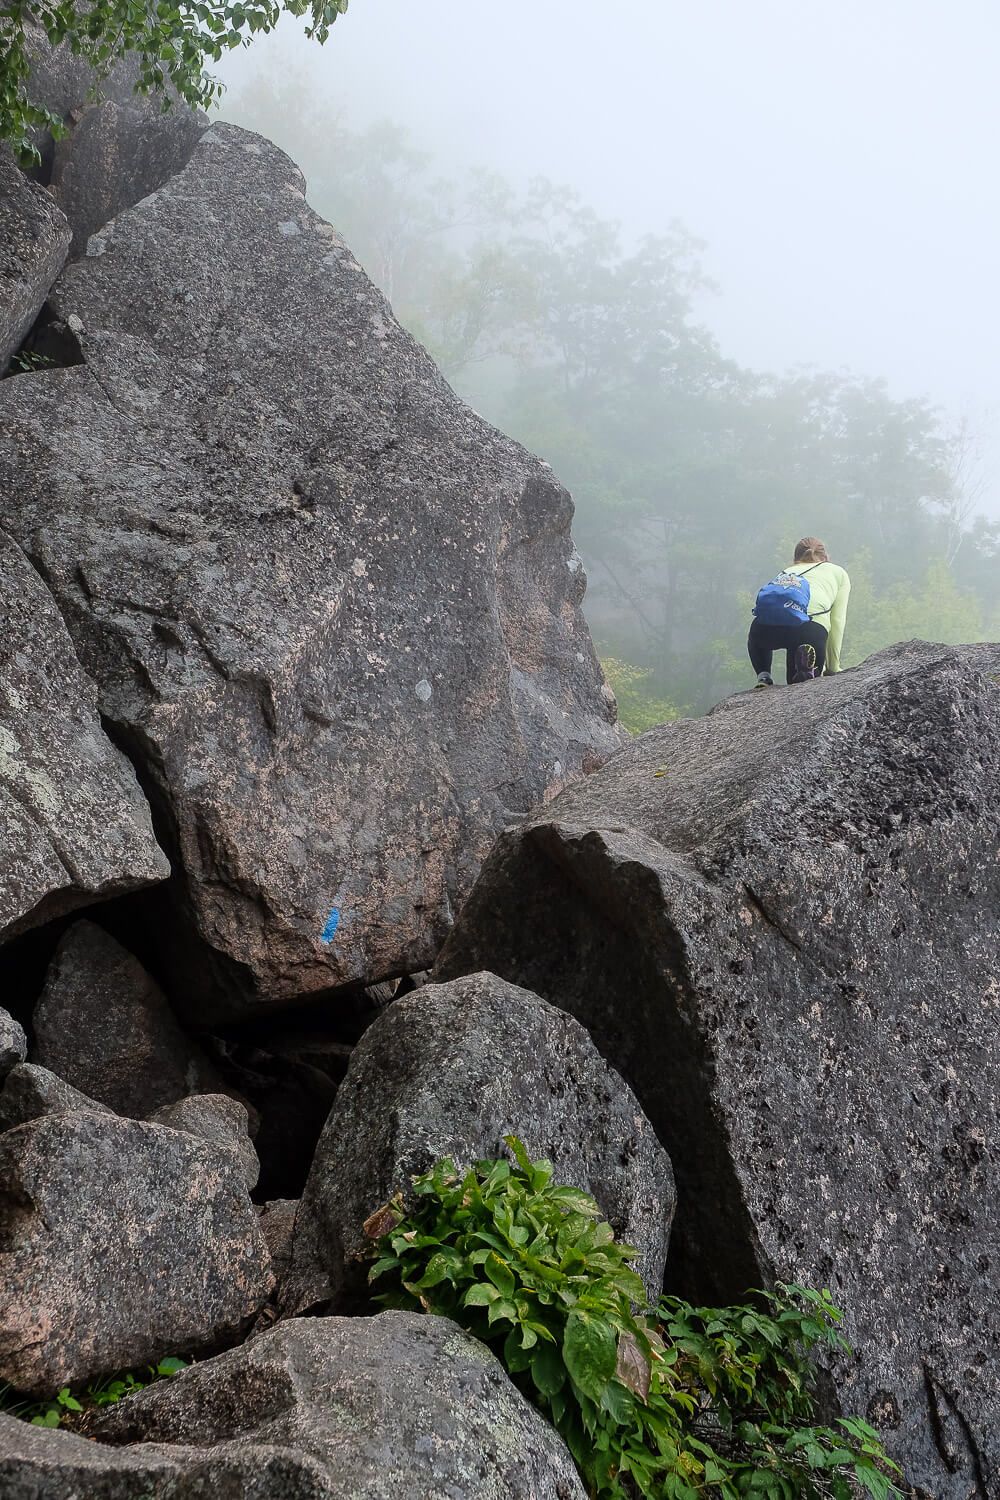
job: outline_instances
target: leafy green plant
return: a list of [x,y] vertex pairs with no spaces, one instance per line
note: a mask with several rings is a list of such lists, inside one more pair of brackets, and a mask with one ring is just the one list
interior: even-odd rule
[[[31,27],[42,30],[53,47],[62,44],[93,66],[97,79],[103,78],[117,61],[132,52],[138,63],[137,93],[149,93],[172,88],[180,98],[195,107],[208,107],[221,93],[221,85],[203,70],[207,59],[218,61],[228,49],[248,45],[255,34],[271,32],[284,12],[307,19],[306,35],[324,43],[337,17],[346,11],[348,0],[211,0],[184,5],[178,0],[161,0],[155,5],[139,5],[130,0],[90,0],[84,7],[75,0],[7,0],[0,18],[0,139],[9,142],[24,164],[37,164],[41,157],[32,133],[41,126],[58,138],[67,132],[61,116],[31,98]],[[171,108],[170,93],[162,92],[163,109]]]
[[137,1373],[129,1372],[78,1388],[75,1394],[70,1387],[64,1387],[52,1398],[38,1402],[18,1392],[10,1385],[0,1385],[0,1411],[39,1426],[53,1428],[65,1425],[78,1425],[88,1411],[120,1401],[127,1396],[144,1389],[159,1379],[173,1377],[187,1367],[187,1361],[171,1355]]
[[554,1184],[551,1163],[530,1160],[520,1141],[506,1137],[513,1160],[483,1161],[462,1173],[446,1158],[413,1180],[412,1207],[399,1197],[368,1220],[365,1231],[378,1245],[369,1280],[384,1287],[377,1300],[390,1307],[418,1309],[449,1316],[495,1350],[522,1391],[540,1407],[564,1437],[594,1500],[695,1500],[706,1495],[728,1500],[751,1495],[768,1500],[849,1500],[860,1485],[878,1500],[900,1495],[876,1432],[858,1419],[843,1419],[833,1428],[816,1424],[810,1348],[846,1349],[830,1294],[789,1285],[751,1294],[747,1305],[701,1309],[668,1297],[655,1312],[645,1311],[644,1285],[630,1265],[637,1251],[616,1241],[593,1198],[576,1188]]
[[10,362],[10,373],[33,373],[51,366],[55,363],[51,357],[31,350],[21,349],[12,356]]

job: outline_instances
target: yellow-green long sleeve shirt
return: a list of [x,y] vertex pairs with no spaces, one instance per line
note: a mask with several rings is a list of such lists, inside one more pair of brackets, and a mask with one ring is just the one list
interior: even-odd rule
[[832,562],[814,563],[803,562],[792,564],[786,571],[806,576],[810,589],[809,614],[828,629],[828,641],[826,651],[826,673],[834,673],[841,670],[840,660],[850,591],[850,579],[844,568]]

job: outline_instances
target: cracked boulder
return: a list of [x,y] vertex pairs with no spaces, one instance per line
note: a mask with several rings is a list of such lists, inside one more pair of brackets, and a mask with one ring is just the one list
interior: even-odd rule
[[[68,632],[54,601],[19,547],[0,529],[0,848],[0,942],[76,908],[165,879],[170,869],[154,838],[148,806],[128,760],[108,739],[100,724],[95,687],[81,668]],[[0,383],[0,409],[5,390],[47,378],[33,375]],[[22,482],[22,475],[6,488],[0,510]],[[10,435],[0,416],[0,448]]]
[[96,924],[84,919],[75,922],[61,938],[33,1017],[34,1043],[32,1058],[76,1088],[120,1114],[141,1118],[190,1094],[216,1093],[221,1081],[197,1044],[182,1031],[162,990],[134,956]]
[[63,214],[45,188],[23,176],[7,151],[0,146],[0,377],[6,372],[11,358],[31,328],[66,259],[70,238],[70,229]]
[[585,581],[570,537],[571,500],[549,469],[461,404],[422,349],[399,326],[338,235],[307,206],[301,174],[275,146],[236,127],[214,125],[181,173],[91,238],[88,255],[65,270],[51,296],[54,316],[78,328],[84,363],[0,388],[0,481],[8,522],[58,598],[107,718],[142,768],[173,841],[175,906],[186,940],[164,942],[179,967],[177,987],[201,1025],[429,966],[499,829],[603,758],[623,740],[580,608]]
[[236,1339],[264,1304],[273,1283],[266,1246],[236,1156],[174,1129],[82,1111],[49,1115],[0,1134],[0,1378],[18,1390],[44,1396],[68,1385],[155,1362],[167,1354],[194,1354]]
[[506,1156],[505,1135],[519,1135],[532,1157],[552,1160],[556,1180],[591,1192],[620,1238],[640,1251],[636,1265],[654,1302],[660,1294],[674,1204],[674,1186],[670,1163],[629,1086],[602,1059],[581,1024],[544,1001],[485,972],[442,985],[430,984],[393,1003],[366,1032],[354,1052],[318,1147],[296,1221],[292,1269],[282,1298],[287,1311],[364,1295],[370,1243],[362,1230],[366,1219],[438,1158],[448,1156],[465,1168],[480,1159]]
[[261,1228],[271,1256],[272,1266],[279,1293],[291,1264],[295,1220],[300,1200],[280,1199],[265,1203],[258,1210]]
[[249,1120],[247,1108],[238,1101],[222,1094],[196,1094],[159,1109],[150,1116],[150,1123],[164,1125],[203,1139],[219,1150],[230,1152],[238,1161],[248,1192],[257,1185],[260,1172],[259,1160],[248,1132]]
[[730,1300],[770,1277],[831,1288],[856,1352],[832,1370],[844,1407],[876,1422],[914,1487],[937,1500],[1000,1494],[1000,1266],[995,1225],[1000,1192],[1000,647],[952,648],[913,643],[886,650],[854,670],[789,689],[739,695],[707,716],[654,729],[498,842],[444,952],[437,972],[445,978],[489,967],[576,1015],[634,1089],[672,1158],[679,1185],[667,1286],[700,1300]]
[[19,1022],[5,1010],[0,1007],[0,1080],[4,1079],[16,1065],[24,1062],[27,1054],[27,1041],[25,1033]]
[[[568,1451],[554,1430],[517,1390],[492,1352],[446,1318],[390,1311],[373,1318],[298,1320],[275,1327],[238,1350],[192,1367],[170,1382],[160,1382],[103,1418],[96,1432],[101,1441],[144,1445],[126,1450],[134,1457],[146,1451],[145,1444],[184,1444],[185,1463],[196,1447],[210,1457],[209,1473],[227,1473],[227,1462],[247,1475],[270,1454],[283,1453],[288,1464],[287,1488],[267,1492],[294,1500],[400,1500],[438,1500],[445,1496],[499,1500],[583,1500],[584,1491]],[[226,1495],[259,1494],[236,1485]]]
[[51,47],[40,27],[29,28],[32,69],[28,86],[33,102],[54,112],[67,126],[66,134],[55,142],[48,131],[38,131],[38,144],[53,196],[72,231],[71,257],[84,253],[89,236],[122,211],[156,190],[185,165],[208,124],[207,117],[189,108],[175,94],[170,110],[163,111],[163,94],[141,95],[134,91],[139,75],[139,62],[132,54],[117,62],[106,78],[98,79],[88,64],[65,46]]
[[104,1106],[67,1084],[47,1069],[38,1065],[22,1062],[11,1069],[0,1089],[0,1133],[49,1114],[83,1111],[95,1111],[99,1113],[114,1113]]

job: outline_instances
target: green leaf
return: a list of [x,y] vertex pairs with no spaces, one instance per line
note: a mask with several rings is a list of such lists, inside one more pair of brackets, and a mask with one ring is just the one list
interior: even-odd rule
[[401,1263],[397,1256],[387,1255],[377,1260],[369,1271],[368,1276],[369,1283],[373,1282],[390,1270],[396,1269]]
[[488,1314],[488,1321],[491,1325],[502,1318],[517,1323],[517,1311],[514,1303],[499,1296],[490,1306]]
[[593,1400],[599,1402],[608,1384],[614,1375],[617,1361],[617,1334],[611,1324],[576,1305],[568,1315],[563,1342],[563,1356],[566,1367],[576,1386]]
[[531,1169],[531,1163],[526,1150],[519,1138],[514,1135],[508,1135],[504,1137],[504,1141],[513,1156],[518,1167],[527,1174]]
[[430,1289],[443,1281],[452,1279],[453,1263],[447,1256],[439,1252],[433,1255],[429,1260],[426,1271],[416,1284],[422,1290]]
[[483,1268],[490,1280],[504,1296],[510,1297],[515,1289],[515,1279],[508,1265],[494,1253],[485,1262]]
[[553,1396],[562,1389],[566,1379],[566,1370],[557,1347],[551,1344],[540,1344],[533,1354],[531,1362],[531,1376],[536,1389],[544,1396]]
[[487,1283],[476,1283],[467,1290],[462,1300],[462,1307],[478,1307],[489,1306],[502,1295],[494,1285]]

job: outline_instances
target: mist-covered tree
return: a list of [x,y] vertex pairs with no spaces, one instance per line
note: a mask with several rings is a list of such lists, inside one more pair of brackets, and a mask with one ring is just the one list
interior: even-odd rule
[[305,92],[288,79],[279,93],[266,81],[227,103],[227,112],[284,143],[307,172],[311,200],[338,228],[393,302],[398,317],[427,345],[454,384],[479,410],[548,459],[577,499],[575,534],[590,576],[586,613],[637,728],[653,713],[703,708],[747,681],[745,640],[754,592],[789,558],[797,536],[818,533],[856,579],[844,652],[849,663],[894,640],[915,635],[950,641],[979,638],[996,626],[1000,549],[996,530],[977,523],[969,433],[949,431],[927,401],[894,399],[882,381],[806,370],[779,377],[742,368],[726,358],[695,312],[707,290],[698,242],[678,224],[666,235],[630,244],[572,191],[539,181],[520,192],[489,173],[469,172],[445,179],[397,126],[381,125],[358,134],[316,104],[305,114]]
[[323,43],[337,17],[347,10],[347,0],[165,0],[5,0],[0,16],[0,139],[8,142],[25,164],[39,158],[32,132],[42,126],[60,135],[64,123],[31,94],[32,34],[45,36],[52,45],[64,44],[92,65],[99,79],[129,52],[138,60],[137,92],[150,93],[171,85],[179,97],[195,107],[207,107],[219,94],[219,84],[206,71],[206,61],[218,61],[226,50],[247,44],[254,34],[272,31],[282,12],[307,17],[307,34]]

